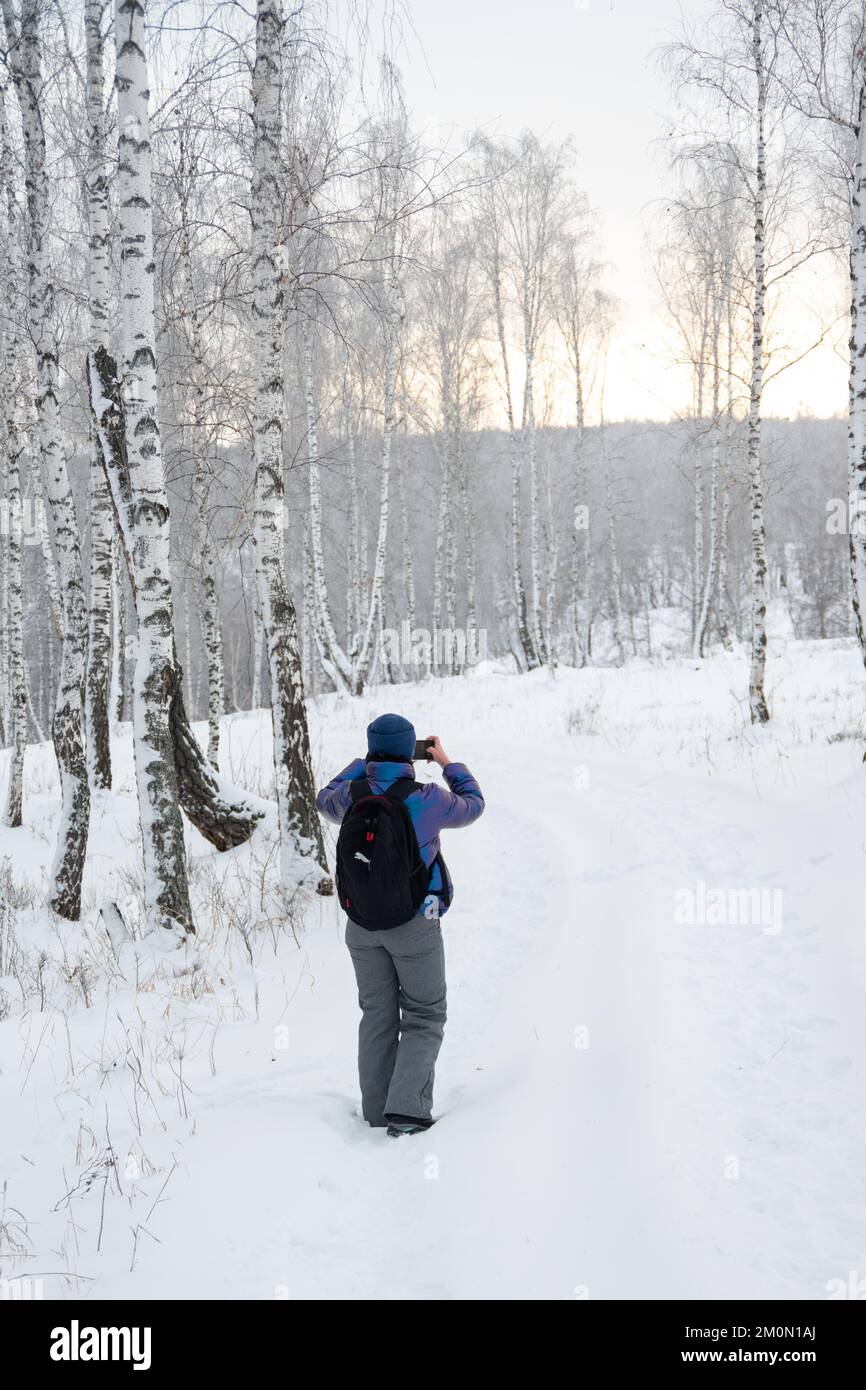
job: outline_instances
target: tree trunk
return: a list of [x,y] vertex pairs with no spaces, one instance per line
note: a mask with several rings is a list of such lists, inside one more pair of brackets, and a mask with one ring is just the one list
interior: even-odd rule
[[609,463],[607,453],[604,421],[602,417],[599,427],[602,444],[602,458],[607,518],[610,570],[612,634],[616,648],[618,661],[622,662],[624,658],[621,577],[614,506]]
[[345,386],[347,447],[349,463],[349,508],[347,548],[346,635],[346,649],[351,661],[355,661],[360,645],[360,629],[363,604],[362,587],[362,569],[366,562],[366,554],[362,555],[361,544],[360,508],[357,462],[357,452],[352,394],[352,386],[347,374]]
[[[223,780],[208,762],[195,738],[183,699],[180,675],[172,636],[171,653],[172,671],[167,683],[167,701],[178,802],[197,830],[221,852],[247,841],[264,812]],[[136,562],[135,495],[129,468],[120,390],[115,363],[103,349],[89,358],[89,378],[92,404],[110,485],[118,532],[122,540],[139,626],[149,615],[139,596],[140,569]]]
[[526,351],[525,414],[524,436],[529,465],[530,515],[530,555],[531,601],[529,628],[535,665],[542,665],[546,660],[546,655],[542,627],[540,528],[540,492],[534,405],[533,352],[531,348]]
[[721,379],[720,344],[722,307],[719,298],[714,295],[711,311],[712,317],[711,347],[712,353],[712,405],[709,507],[709,555],[694,636],[693,657],[703,658],[710,613],[715,595],[718,566],[718,482],[721,434],[720,391]]
[[549,460],[545,458],[544,471],[545,497],[547,517],[547,524],[545,537],[547,557],[547,578],[545,596],[545,619],[542,637],[548,663],[553,672],[556,668],[558,657],[555,628],[556,620],[556,596],[558,581],[559,552],[551,485]]
[[[109,701],[111,672],[113,519],[110,496],[95,428],[91,429],[90,472],[91,539],[88,665],[85,698],[88,770],[92,789],[108,789],[111,785],[110,724]],[[109,181],[104,140],[104,44],[101,26],[103,0],[85,0],[86,68],[85,99],[87,123],[87,137],[85,187],[88,236],[87,278],[90,352],[107,345],[111,275],[110,249]]]
[[12,404],[7,402],[4,410],[5,428],[7,526],[5,530],[6,575],[4,639],[8,664],[8,680],[7,737],[11,747],[9,774],[2,822],[12,828],[22,825],[23,773],[27,728],[27,712],[23,636],[22,542],[20,476],[20,438]]
[[497,252],[495,250],[492,283],[497,330],[503,374],[509,434],[511,469],[511,566],[519,656],[527,669],[533,669],[539,664],[532,642],[527,616],[526,594],[521,559],[521,510],[520,501],[521,479],[521,458],[520,441],[515,422],[505,326],[505,314],[502,296],[502,273]]
[[224,671],[215,557],[208,510],[209,478],[207,460],[207,415],[205,397],[205,356],[200,313],[195,294],[187,190],[184,184],[181,194],[180,256],[184,285],[185,319],[189,326],[189,343],[192,359],[194,486],[197,523],[198,565],[201,588],[201,624],[208,679],[208,759],[216,769],[219,765],[220,720],[224,712]]
[[318,434],[315,405],[312,346],[312,325],[302,310],[299,325],[307,432],[307,449],[310,522],[311,567],[312,571],[309,595],[314,612],[309,612],[328,673],[338,686],[351,691],[354,686],[354,671],[340,645],[330,607],[325,571],[321,503],[321,490],[318,445]]
[[385,381],[380,466],[379,524],[372,581],[365,629],[355,669],[354,693],[361,693],[367,681],[375,653],[384,602],[384,590],[389,516],[391,448],[395,423],[395,405],[397,329],[393,316],[389,315],[385,328]]
[[89,636],[85,714],[87,737],[87,766],[92,790],[105,790],[111,788],[110,704],[112,609],[113,513],[99,444],[94,429],[91,444],[90,479],[91,528],[90,545],[90,591]]
[[416,621],[416,599],[412,539],[409,527],[406,481],[406,451],[405,443],[398,461],[398,478],[402,539],[403,571],[404,593],[407,619],[409,624],[410,636],[414,633]]
[[123,718],[124,710],[126,643],[123,572],[121,565],[122,543],[119,528],[112,512],[112,624],[111,645],[112,657],[109,708],[111,717],[120,722]]
[[754,291],[752,349],[752,366],[748,428],[748,465],[751,511],[752,561],[752,635],[749,692],[751,722],[763,724],[770,718],[765,696],[767,576],[761,459],[761,399],[762,395],[765,305],[765,251],[766,153],[764,128],[766,99],[766,82],[763,59],[762,35],[763,1],[755,0],[754,11],[752,49],[757,87],[756,114],[756,153],[754,219]]
[[45,135],[40,104],[42,84],[39,45],[39,0],[23,0],[18,34],[10,0],[2,0],[14,83],[21,110],[25,152],[25,177],[28,223],[29,320],[36,351],[36,401],[39,447],[53,522],[60,575],[63,630],[60,677],[53,722],[53,736],[61,783],[60,825],[49,890],[49,906],[62,918],[79,920],[82,877],[86,853],[90,802],[85,755],[83,709],[87,648],[87,618],[77,521],[62,439],[59,406],[59,375],[54,324],[54,286],[47,244],[50,212]]
[[4,324],[2,396],[2,428],[6,470],[6,490],[3,534],[5,564],[2,621],[6,661],[4,669],[4,706],[5,736],[11,746],[5,804],[2,813],[3,824],[17,829],[22,823],[24,761],[27,736],[27,703],[23,635],[22,505],[20,481],[20,464],[24,438],[19,426],[19,411],[16,404],[16,387],[21,371],[22,346],[17,329],[20,320],[21,296],[18,214],[12,181],[12,153],[7,124],[4,87],[0,84],[0,200],[4,204],[6,225],[4,268]]
[[575,354],[575,416],[576,428],[574,490],[571,547],[570,586],[570,611],[573,634],[573,653],[576,666],[586,664],[586,644],[580,612],[581,590],[586,603],[588,595],[588,487],[585,440],[585,409],[582,360],[579,345],[579,328],[574,332]]
[[30,493],[33,499],[34,522],[38,529],[51,625],[54,636],[61,640],[63,629],[63,619],[59,577],[47,521],[38,432],[31,419],[24,424],[28,442],[25,452],[28,460]]
[[852,204],[853,222],[850,256],[851,307],[848,452],[849,476],[849,544],[852,602],[855,630],[862,659],[866,665],[866,67],[864,67],[860,90]]
[[[193,932],[172,725],[172,707],[181,695],[174,649],[174,622],[170,567],[169,520],[158,413],[155,343],[153,241],[149,120],[149,84],[145,48],[145,0],[116,0],[115,21],[119,180],[120,284],[120,343],[126,478],[134,544],[128,548],[132,558],[138,622],[133,695],[133,732],[145,874],[145,904],[149,926]],[[104,415],[104,402],[94,401],[97,417]]]
[[256,400],[255,404],[256,520],[255,532],[265,636],[268,654],[281,852],[281,883],[291,892],[300,880],[298,857],[315,860],[319,892],[331,892],[320,821],[316,810],[295,609],[286,583],[283,552],[283,382],[282,359],[283,274],[280,262],[283,239],[280,232],[281,108],[281,42],[282,18],[280,0],[257,0],[256,51],[253,79],[254,160],[251,199],[253,254]]

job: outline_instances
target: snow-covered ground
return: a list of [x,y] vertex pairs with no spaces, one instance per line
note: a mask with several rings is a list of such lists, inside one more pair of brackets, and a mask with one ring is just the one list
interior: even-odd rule
[[[395,706],[474,770],[488,799],[483,819],[444,841],[457,892],[445,926],[450,1016],[437,1079],[438,1124],[426,1135],[396,1142],[366,1128],[356,1111],[354,982],[335,902],[313,902],[287,920],[273,905],[273,826],[224,857],[189,833],[200,936],[187,953],[139,942],[113,951],[95,909],[111,895],[134,920],[138,875],[129,730],[114,741],[118,789],[97,807],[81,928],[47,920],[39,905],[53,846],[57,786],[50,748],[28,750],[26,828],[1,831],[0,989],[0,1276],[57,1297],[275,1298],[818,1298],[866,1274],[866,935],[863,920],[866,815],[864,675],[850,643],[791,644],[772,658],[769,692],[775,720],[766,731],[748,727],[742,656],[518,677],[488,664],[468,677],[313,702],[313,752],[320,783],[362,749],[366,722]],[[222,756],[234,780],[268,793],[266,715],[227,718]]]

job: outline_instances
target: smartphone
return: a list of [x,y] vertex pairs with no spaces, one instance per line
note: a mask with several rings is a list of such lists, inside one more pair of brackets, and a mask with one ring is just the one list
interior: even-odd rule
[[424,739],[416,742],[413,760],[431,760],[431,756],[428,750],[433,741],[432,739]]

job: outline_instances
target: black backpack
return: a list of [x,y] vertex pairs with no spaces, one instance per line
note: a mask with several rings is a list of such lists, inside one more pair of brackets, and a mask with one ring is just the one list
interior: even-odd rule
[[369,930],[390,929],[406,923],[416,915],[428,892],[430,872],[422,859],[411,817],[404,803],[407,796],[421,785],[410,778],[400,778],[380,794],[373,794],[368,779],[353,780],[350,786],[352,802],[341,824],[336,851],[336,882],[340,904],[352,921]]

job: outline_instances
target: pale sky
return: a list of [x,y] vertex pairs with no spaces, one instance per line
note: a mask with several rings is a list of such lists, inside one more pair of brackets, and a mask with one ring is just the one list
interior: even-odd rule
[[[670,350],[645,248],[644,231],[653,204],[666,194],[663,157],[654,144],[669,126],[673,107],[665,79],[654,64],[653,50],[674,32],[681,7],[673,0],[501,0],[407,0],[417,37],[408,34],[400,63],[407,99],[416,123],[434,123],[457,138],[478,127],[510,137],[525,126],[556,142],[571,134],[576,145],[578,180],[601,215],[601,256],[612,265],[609,286],[622,302],[623,315],[610,360],[606,405],[608,418],[641,417],[668,418],[684,405],[687,394],[683,372],[670,365]],[[841,413],[846,408],[847,378],[844,360],[827,345],[767,387],[766,414]],[[788,307],[795,320],[789,337],[811,340],[813,322],[806,299]],[[808,297],[836,303],[838,286],[825,267],[815,275]],[[703,0],[686,0],[683,10],[695,18],[711,7]]]

